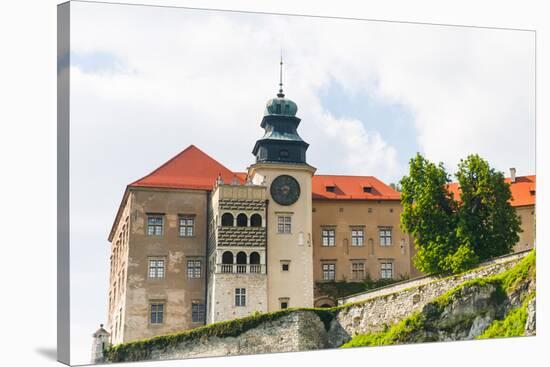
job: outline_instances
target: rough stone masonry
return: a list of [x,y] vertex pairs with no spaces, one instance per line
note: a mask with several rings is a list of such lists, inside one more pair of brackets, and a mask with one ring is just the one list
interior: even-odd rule
[[[315,350],[338,347],[348,341],[355,335],[379,331],[392,324],[408,316],[416,310],[421,310],[437,297],[470,279],[490,276],[506,271],[518,263],[525,255],[516,254],[464,274],[440,279],[423,280],[421,285],[416,279],[407,283],[414,285],[408,288],[403,284],[396,285],[394,293],[391,286],[380,292],[373,292],[360,296],[366,299],[352,303],[338,311],[330,323],[325,324],[315,311],[299,310],[265,322],[236,336],[204,336],[182,342],[172,347],[151,350],[148,359],[159,360],[220,356]],[[474,325],[468,332],[472,335],[462,333],[458,339],[470,339],[478,335],[480,330],[486,327],[491,320],[476,319]],[[535,335],[535,299],[528,306],[528,319],[526,323],[526,335]],[[485,288],[478,290],[466,290],[471,293],[467,298],[478,299],[489,299]],[[451,306],[455,309],[473,312],[467,307],[469,303],[465,297],[465,305]]]

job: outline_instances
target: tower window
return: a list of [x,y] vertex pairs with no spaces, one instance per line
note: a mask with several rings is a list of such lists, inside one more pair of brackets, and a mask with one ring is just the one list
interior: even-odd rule
[[281,260],[281,270],[285,272],[288,272],[290,268],[290,260]]
[[288,158],[289,156],[289,151],[285,149],[281,149],[279,152],[279,156],[282,158]]
[[277,103],[279,104],[276,104],[276,114],[281,114],[281,104]]
[[278,219],[278,233],[291,233],[291,217],[289,216],[279,216]]
[[236,288],[235,291],[235,306],[242,307],[246,306],[246,289],[244,288]]
[[237,226],[240,227],[246,227],[248,224],[248,217],[243,213],[239,213],[237,217]]
[[251,227],[261,227],[262,225],[262,216],[256,213],[254,214],[252,214],[250,218],[250,223]]
[[234,224],[234,218],[232,214],[230,213],[224,213],[222,216],[221,222],[222,226],[233,226]]

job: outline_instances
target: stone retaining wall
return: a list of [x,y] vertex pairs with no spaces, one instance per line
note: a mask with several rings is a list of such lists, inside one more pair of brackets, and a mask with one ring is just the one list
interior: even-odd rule
[[[339,305],[364,301],[378,297],[398,292],[403,290],[428,284],[437,281],[441,281],[443,278],[436,276],[425,276],[423,277],[417,278],[397,283],[370,291],[360,293],[341,298],[337,301]],[[530,250],[524,251],[499,257],[486,262],[479,265],[479,271],[469,272],[463,275],[456,276],[458,281],[462,280],[463,281],[485,275],[487,274],[487,267],[491,269],[496,265],[499,265],[512,262],[509,266],[514,264],[530,253]],[[496,267],[495,269],[498,274],[500,268]]]
[[153,350],[151,354],[151,360],[163,360],[189,358],[253,354],[283,352],[289,352],[322,349],[327,348],[327,334],[324,325],[316,314],[310,311],[297,311],[275,320],[264,323],[235,337],[206,337],[181,343],[177,347],[164,350]]
[[426,277],[397,284],[382,289],[345,298],[345,304],[352,304],[340,311],[332,322],[329,334],[329,345],[334,346],[340,345],[355,335],[381,331],[386,327],[406,317],[415,311],[421,310],[426,304],[443,294],[468,280],[497,274],[506,271],[515,265],[530,252],[526,251],[496,259],[475,270],[466,273],[444,278],[433,277]]

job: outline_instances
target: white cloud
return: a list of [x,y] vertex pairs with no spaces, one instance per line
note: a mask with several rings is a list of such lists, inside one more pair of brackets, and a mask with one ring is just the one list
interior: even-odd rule
[[[105,255],[106,238],[125,185],[147,173],[190,144],[195,144],[233,170],[244,170],[253,160],[251,149],[262,133],[260,126],[265,101],[277,92],[279,47],[285,47],[285,93],[299,105],[300,135],[309,143],[308,160],[323,173],[375,175],[388,182],[395,181],[406,172],[406,163],[398,160],[399,146],[409,139],[416,139],[421,150],[434,160],[443,161],[451,168],[466,154],[478,152],[501,170],[516,165],[519,174],[534,172],[534,37],[531,33],[325,19],[194,11],[178,9],[131,7],[76,2],[72,8],[72,52],[91,55],[98,52],[113,54],[117,72],[103,73],[83,70],[74,64],[71,70],[72,207],[73,223],[80,229],[92,217],[99,232],[77,231],[72,238],[74,261],[97,273],[97,285],[88,291],[90,297],[106,300],[108,267]],[[413,113],[417,136],[402,136],[402,140],[392,142],[357,118],[336,118],[321,102],[318,93],[335,79],[349,95],[361,93],[404,106]],[[106,306],[94,313],[82,306],[90,300],[73,298],[73,319],[80,329],[90,328],[86,334],[74,335],[75,351],[89,350],[90,334],[105,317]],[[72,362],[87,363],[90,356],[78,352]]]

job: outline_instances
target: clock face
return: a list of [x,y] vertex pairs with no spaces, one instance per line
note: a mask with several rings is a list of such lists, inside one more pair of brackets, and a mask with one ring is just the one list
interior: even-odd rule
[[276,202],[281,205],[290,205],[296,202],[300,195],[300,188],[299,184],[296,179],[291,176],[287,175],[280,175],[272,182],[270,190],[271,195]]

